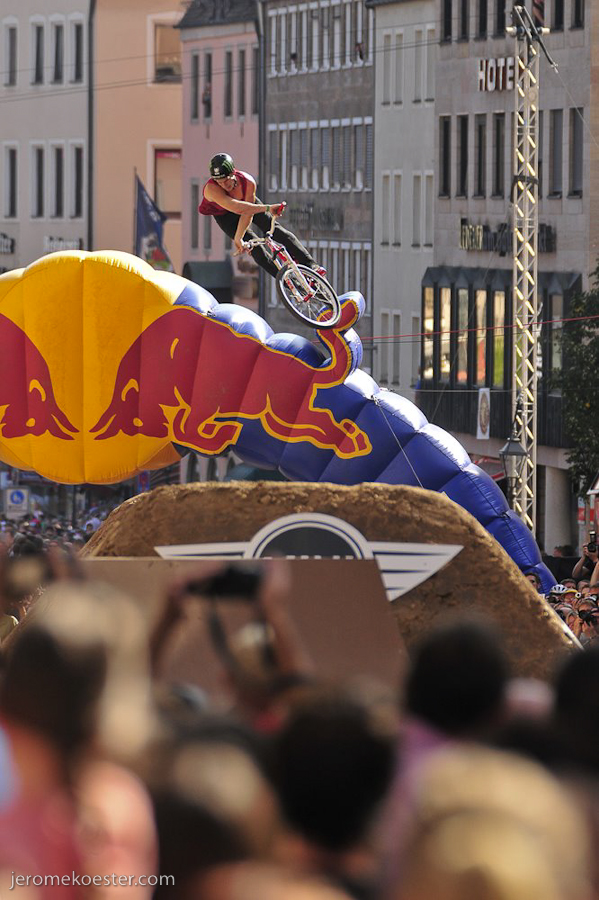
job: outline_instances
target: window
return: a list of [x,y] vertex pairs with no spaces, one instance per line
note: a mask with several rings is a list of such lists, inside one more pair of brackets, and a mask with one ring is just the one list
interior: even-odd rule
[[83,65],[84,43],[84,27],[82,22],[73,22],[71,28],[71,42],[72,64],[72,82],[79,83],[83,81]]
[[233,55],[232,51],[225,51],[224,94],[224,98],[223,113],[225,118],[230,118],[233,114]]
[[385,105],[390,104],[391,98],[391,35],[386,33],[383,37],[383,52],[382,63],[383,67],[382,90],[382,103]]
[[457,116],[457,132],[458,142],[457,155],[458,159],[456,196],[466,197],[468,190],[468,115]]
[[53,48],[53,70],[52,81],[55,83],[62,83],[64,79],[64,25],[57,23],[52,26]]
[[372,189],[373,175],[373,163],[374,159],[373,146],[373,124],[366,124],[366,164],[365,187],[368,190]]
[[477,386],[484,386],[486,383],[486,351],[487,341],[486,304],[487,302],[486,291],[480,289],[475,292],[475,339],[476,343],[475,350],[475,382]]
[[459,35],[460,40],[468,40],[469,36],[469,0],[460,0],[460,12]]
[[202,96],[202,102],[204,110],[204,121],[211,119],[212,107],[212,53],[207,51],[204,55],[204,78]]
[[401,313],[395,310],[392,314],[392,330],[390,339],[391,351],[391,383],[399,387],[400,381],[400,350],[401,344],[400,340],[401,328]]
[[344,65],[349,66],[351,65],[353,44],[352,41],[353,34],[352,15],[352,2],[344,2],[344,9],[345,35],[345,42]]
[[421,242],[421,196],[422,190],[421,185],[422,179],[420,174],[414,174],[413,179],[413,189],[412,224],[412,246],[420,246]]
[[320,23],[319,16],[319,11],[317,5],[310,8],[311,24],[311,41],[310,48],[311,52],[310,67],[312,71],[316,71],[318,69],[320,61],[320,32],[319,27]]
[[467,288],[458,288],[457,293],[456,324],[456,361],[455,380],[457,384],[466,384],[468,380],[468,330],[469,316],[468,312],[469,298]]
[[486,38],[488,26],[488,0],[478,0],[477,34],[477,38]]
[[390,194],[391,190],[390,183],[390,175],[385,173],[382,177],[382,194],[381,213],[382,217],[381,224],[381,241],[383,245],[389,245]]
[[440,316],[439,322],[440,364],[439,380],[444,382],[449,381],[451,362],[451,289],[443,286],[440,290],[439,308]]
[[33,147],[33,171],[32,188],[33,192],[32,201],[32,216],[35,218],[40,218],[44,216],[45,208],[45,153],[43,147]]
[[330,14],[330,7],[321,7],[322,37],[322,68],[327,70],[330,66],[330,28],[329,24]]
[[543,111],[539,111],[537,123],[538,123],[538,130],[537,134],[538,144],[537,165],[538,169],[537,173],[538,181],[538,198],[540,199],[543,194],[543,178],[544,168],[543,164],[544,148],[543,130],[544,122]]
[[[199,225],[200,217],[198,213],[198,209],[200,202],[200,187],[198,182],[192,181],[191,186],[190,215],[190,245],[192,250],[197,250],[199,247]],[[211,217],[207,216],[202,218],[210,219]]]
[[79,146],[73,146],[72,151],[71,168],[72,178],[71,201],[71,218],[81,218],[83,215],[83,200],[84,180],[83,157],[83,147]]
[[238,53],[238,96],[237,100],[238,104],[238,114],[239,118],[245,117],[246,109],[246,53],[245,49],[241,48]]
[[483,198],[486,194],[486,115],[475,115],[475,147],[474,196]]
[[299,44],[298,39],[298,15],[296,10],[289,13],[290,25],[290,32],[291,30],[289,49],[290,71],[293,72],[297,72],[298,66],[298,48]]
[[303,126],[299,131],[300,153],[300,173],[299,186],[301,190],[308,190],[308,130]]
[[550,145],[549,149],[550,153],[549,166],[549,196],[560,196],[562,191],[563,153],[563,110],[559,109],[550,110],[550,130],[549,141]]
[[394,98],[394,102],[398,104],[403,103],[403,68],[404,64],[403,43],[403,33],[397,33],[395,39],[395,75]]
[[278,62],[277,69],[280,75],[286,72],[287,66],[287,27],[288,21],[286,13],[279,11],[279,16],[280,20],[279,25],[279,45],[277,48],[277,56]]
[[154,81],[159,82],[181,82],[181,57],[179,33],[172,25],[163,23],[155,25],[155,66]]
[[495,11],[495,36],[501,37],[505,35],[506,19],[506,0],[495,0],[496,4]]
[[191,56],[191,71],[190,94],[190,102],[191,106],[190,111],[191,121],[199,121],[199,104],[200,82],[200,61],[199,54],[193,53]]
[[402,177],[400,173],[395,173],[393,177],[393,244],[396,246],[400,246],[401,242],[401,193]]
[[62,146],[57,146],[53,148],[53,169],[54,183],[52,217],[61,219],[64,215],[64,150]]
[[423,47],[424,33],[422,29],[416,29],[414,33],[414,96],[413,98],[415,102],[420,102],[422,98],[423,57]]
[[411,344],[411,386],[417,385],[420,365],[420,341],[419,337],[420,333],[420,316],[412,316],[411,321],[411,331],[412,335]]
[[562,367],[562,342],[563,310],[563,297],[557,293],[550,296],[551,329],[550,338],[550,368],[553,373],[561,371]]
[[154,196],[156,205],[163,213],[171,218],[181,218],[181,149],[156,149],[154,156],[155,167]]
[[4,214],[5,218],[16,218],[18,213],[17,206],[17,198],[18,194],[17,183],[18,172],[17,167],[17,147],[5,147],[5,177],[4,182],[5,186],[4,195]]
[[36,23],[33,27],[33,49],[34,56],[33,79],[33,84],[42,84],[44,80],[44,26]]
[[320,138],[320,131],[316,128],[312,128],[310,131],[310,169],[311,173],[310,178],[310,186],[311,190],[318,190],[319,184],[319,180],[320,156],[319,152]]
[[572,108],[570,112],[570,173],[569,196],[581,197],[583,192],[583,108]]
[[331,163],[330,156],[330,132],[328,127],[324,127],[321,132],[321,150],[322,154],[321,167],[321,189],[325,190],[329,190],[330,182],[330,167]]
[[251,88],[252,94],[252,115],[259,115],[260,83],[260,56],[258,47],[252,47],[252,84]]
[[501,113],[493,115],[493,136],[494,140],[493,149],[493,187],[492,192],[494,197],[503,197],[505,186],[505,114]]
[[344,190],[350,190],[352,186],[352,171],[351,166],[352,152],[352,127],[348,125],[342,127],[343,151],[342,174],[342,186]]
[[277,49],[278,45],[277,38],[277,18],[276,14],[269,14],[270,38],[270,75],[276,75],[277,71]]
[[4,84],[7,86],[14,86],[17,82],[17,26],[11,25],[5,28],[4,41],[4,47],[6,63]]
[[332,64],[333,68],[339,68],[341,65],[341,42],[342,10],[340,5],[337,4],[332,7],[333,23],[333,37],[332,60]]
[[288,184],[288,132],[285,130],[280,130],[280,145],[279,162],[280,166],[279,173],[279,188],[283,190],[287,190]]
[[364,125],[356,125],[354,128],[355,154],[355,190],[362,190],[364,186],[365,151],[364,136]]
[[433,174],[425,174],[425,221],[424,242],[425,246],[432,247],[433,243],[433,229],[434,225],[433,210]]
[[562,31],[564,27],[564,0],[553,0],[552,30],[553,31]]
[[423,308],[422,319],[423,325],[422,348],[422,379],[429,380],[433,378],[434,371],[433,367],[434,359],[434,291],[432,287],[425,287],[423,294]]
[[341,165],[342,161],[341,156],[341,130],[339,126],[332,127],[332,179],[331,183],[334,190],[338,190],[340,188],[341,178]]
[[442,41],[451,41],[452,35],[452,0],[442,0]]
[[493,295],[493,379],[492,381],[493,387],[504,387],[505,373],[505,292],[501,291],[495,291]]
[[381,311],[381,335],[383,339],[381,345],[380,379],[383,384],[389,384],[389,349],[390,327],[390,315],[388,310]]
[[426,77],[425,100],[433,100],[435,95],[435,74],[436,52],[435,28],[428,28],[426,34],[426,45],[425,49],[426,57]]
[[573,0],[572,11],[572,28],[580,28],[584,27],[585,10],[584,9],[584,0]]
[[440,179],[439,192],[440,196],[449,197],[451,188],[451,118],[448,116],[444,117],[440,117],[439,142],[439,151],[440,155],[439,166]]
[[290,145],[290,177],[289,188],[292,190],[297,190],[298,186],[299,154],[299,134],[296,128],[290,131],[289,139]]
[[277,190],[278,186],[279,156],[279,132],[273,129],[269,131],[269,158],[270,168],[269,189],[272,190]]
[[212,246],[212,216],[203,216],[203,250],[210,250]]

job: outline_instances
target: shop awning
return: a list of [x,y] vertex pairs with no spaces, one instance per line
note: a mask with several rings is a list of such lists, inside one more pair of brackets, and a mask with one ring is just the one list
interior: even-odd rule
[[187,279],[192,281],[208,290],[215,289],[230,289],[232,284],[233,272],[230,261],[228,260],[211,262],[189,261],[184,264],[182,274]]
[[482,457],[473,457],[471,461],[488,474],[494,481],[499,481],[505,478],[505,474],[501,460],[492,457],[482,456]]

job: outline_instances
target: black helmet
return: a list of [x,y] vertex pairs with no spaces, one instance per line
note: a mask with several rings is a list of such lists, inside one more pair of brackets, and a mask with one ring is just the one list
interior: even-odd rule
[[213,178],[222,178],[227,177],[233,174],[235,167],[232,157],[226,153],[219,153],[214,155],[210,161],[210,173]]

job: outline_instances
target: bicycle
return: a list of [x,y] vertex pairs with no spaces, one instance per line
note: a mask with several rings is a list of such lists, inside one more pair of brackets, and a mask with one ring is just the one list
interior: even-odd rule
[[308,267],[294,261],[286,248],[273,239],[272,235],[277,218],[283,211],[285,204],[281,204],[280,211],[272,217],[271,227],[262,238],[254,238],[245,243],[245,250],[250,251],[256,246],[263,245],[272,255],[273,261],[277,268],[276,285],[280,297],[291,313],[305,324],[320,329],[334,328],[339,322],[341,315],[341,305],[336,293],[332,287],[324,277]]

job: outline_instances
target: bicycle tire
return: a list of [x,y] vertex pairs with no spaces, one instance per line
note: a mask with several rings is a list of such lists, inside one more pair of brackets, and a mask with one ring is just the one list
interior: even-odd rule
[[284,266],[277,274],[276,279],[277,290],[283,302],[293,316],[311,327],[319,329],[327,329],[334,328],[339,322],[341,315],[341,304],[334,290],[324,277],[305,266],[297,263],[297,268],[315,290],[315,296],[307,301],[303,299],[303,291],[301,285],[294,283],[295,266],[289,265]]

